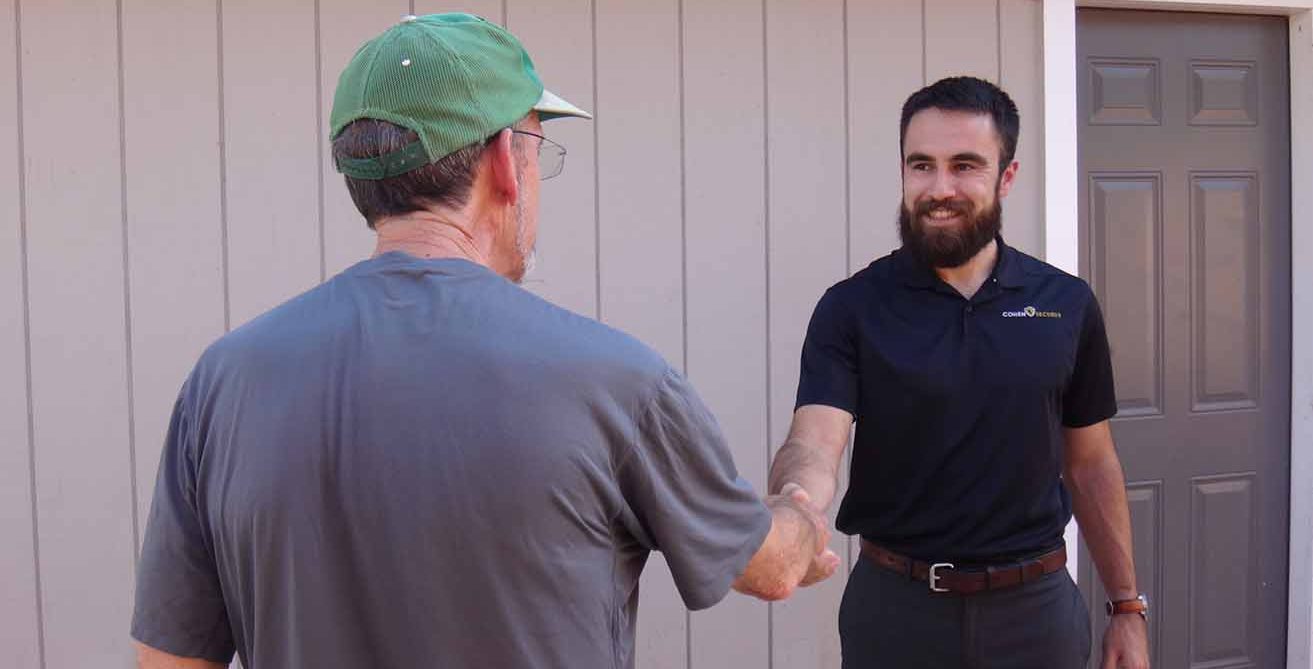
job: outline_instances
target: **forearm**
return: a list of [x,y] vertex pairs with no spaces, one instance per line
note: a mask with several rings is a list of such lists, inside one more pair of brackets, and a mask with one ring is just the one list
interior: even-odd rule
[[1138,594],[1134,565],[1130,521],[1125,489],[1124,475],[1119,460],[1114,456],[1069,467],[1065,480],[1072,498],[1073,510],[1081,532],[1108,596],[1112,599],[1125,599],[1134,597]]
[[798,503],[784,496],[770,496],[766,501],[772,512],[772,526],[765,540],[744,571],[733,583],[734,589],[745,594],[772,601],[788,598],[799,585],[806,574],[814,556],[819,552],[822,541],[814,520]]
[[791,436],[776,454],[770,470],[768,485],[769,493],[778,494],[785,484],[792,482],[801,486],[810,496],[814,505],[822,511],[828,509],[836,492],[839,461],[828,456],[826,452]]

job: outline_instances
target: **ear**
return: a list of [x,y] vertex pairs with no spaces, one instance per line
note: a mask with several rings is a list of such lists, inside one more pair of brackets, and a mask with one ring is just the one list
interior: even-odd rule
[[1000,199],[1006,197],[1014,183],[1016,175],[1019,169],[1019,161],[1013,160],[1004,170],[1000,177],[998,196]]
[[518,184],[516,176],[516,159],[513,146],[513,133],[508,129],[502,129],[489,144],[485,152],[485,159],[489,161],[489,165],[492,190],[500,198],[504,198],[504,203],[513,204],[518,201]]

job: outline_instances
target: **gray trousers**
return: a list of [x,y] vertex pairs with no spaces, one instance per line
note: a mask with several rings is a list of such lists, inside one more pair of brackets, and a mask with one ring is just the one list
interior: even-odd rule
[[843,669],[1084,669],[1090,655],[1091,633],[1083,597],[1065,569],[1015,587],[968,596],[930,592],[926,583],[909,579],[859,558],[850,577],[840,606],[839,621]]

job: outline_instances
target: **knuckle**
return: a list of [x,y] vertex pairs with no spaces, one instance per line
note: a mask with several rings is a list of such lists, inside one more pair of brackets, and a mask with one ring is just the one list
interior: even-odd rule
[[764,594],[766,599],[770,601],[779,601],[788,598],[793,588],[787,583],[783,581],[775,581],[767,588]]

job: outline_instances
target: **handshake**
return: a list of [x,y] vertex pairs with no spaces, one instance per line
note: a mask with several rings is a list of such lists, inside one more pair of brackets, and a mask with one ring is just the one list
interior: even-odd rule
[[777,494],[767,496],[764,501],[772,514],[772,526],[766,538],[743,572],[733,583],[734,590],[768,601],[777,601],[789,598],[798,587],[806,587],[829,578],[836,570],[840,562],[838,555],[828,548],[829,535],[828,520],[823,510],[816,507],[807,492],[797,483],[786,483]]

